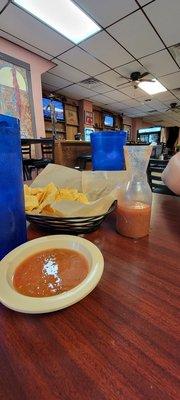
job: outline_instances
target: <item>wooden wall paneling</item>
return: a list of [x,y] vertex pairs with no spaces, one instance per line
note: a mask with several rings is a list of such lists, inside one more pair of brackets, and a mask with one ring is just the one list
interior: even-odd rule
[[75,135],[78,131],[78,126],[76,126],[66,125],[66,140],[74,140],[75,136]]
[[94,110],[94,127],[96,128],[100,128],[101,130],[102,126],[102,111],[98,110]]
[[67,124],[72,125],[76,125],[77,127],[79,122],[78,119],[78,114],[77,107],[72,105],[66,104],[65,105],[65,121],[67,126]]

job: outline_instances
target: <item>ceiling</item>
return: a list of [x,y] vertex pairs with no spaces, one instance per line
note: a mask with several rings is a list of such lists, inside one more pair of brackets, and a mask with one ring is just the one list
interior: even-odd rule
[[[76,45],[11,2],[7,0],[0,0],[0,36],[9,40],[57,64],[48,72],[42,75],[43,89],[76,99],[89,99],[95,104],[106,109],[131,117],[141,117],[145,120],[166,126],[171,125],[180,125],[180,111],[167,111],[171,102],[180,103],[180,31],[179,27],[180,13],[180,0],[174,0],[110,0],[76,0],[75,2],[101,26],[102,30],[93,36]],[[136,71],[149,72],[151,77],[156,77],[169,91],[151,96],[140,89],[135,90],[129,81],[130,73]],[[94,77],[99,81],[94,84],[85,84],[81,82],[90,77]]]

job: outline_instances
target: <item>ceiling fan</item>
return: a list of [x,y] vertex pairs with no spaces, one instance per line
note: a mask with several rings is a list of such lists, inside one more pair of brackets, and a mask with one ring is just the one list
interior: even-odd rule
[[[138,84],[141,82],[154,82],[154,79],[144,79],[146,76],[150,74],[149,72],[145,72],[141,74],[140,72],[136,71],[131,73],[129,78],[127,78],[132,84],[135,90],[136,89],[138,88]],[[122,84],[120,85],[118,85],[118,87],[121,86],[125,86]],[[127,85],[127,83],[124,84]]]
[[170,103],[169,107],[166,111],[166,112],[169,111],[177,112],[180,111],[180,105],[177,104],[179,103],[173,102],[171,103]]

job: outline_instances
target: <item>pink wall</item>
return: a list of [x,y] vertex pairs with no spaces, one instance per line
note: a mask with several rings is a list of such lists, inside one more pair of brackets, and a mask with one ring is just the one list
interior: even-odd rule
[[0,46],[1,52],[14,58],[22,61],[30,65],[31,77],[32,88],[34,108],[35,119],[36,129],[36,133],[37,137],[45,136],[44,120],[43,116],[42,105],[41,106],[42,100],[42,93],[41,78],[41,74],[47,71],[52,68],[55,64],[50,61],[46,60],[43,58],[17,45],[2,38],[0,38]]
[[151,127],[152,126],[157,124],[149,121],[149,122],[143,121],[143,119],[141,118],[132,118],[132,140],[136,140],[137,134],[137,130],[141,128]]
[[155,123],[148,121],[150,122],[143,121],[143,119],[141,118],[132,118],[124,116],[123,119],[123,123],[129,125],[131,125],[131,140],[133,140],[135,141],[137,137],[137,130],[141,128],[149,127],[155,125]]

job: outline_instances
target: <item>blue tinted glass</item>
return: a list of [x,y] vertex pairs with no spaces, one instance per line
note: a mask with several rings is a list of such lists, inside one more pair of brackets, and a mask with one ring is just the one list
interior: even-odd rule
[[92,158],[92,164],[93,170],[111,171],[122,170],[124,169],[124,151],[123,147],[126,143],[127,133],[123,131],[101,131],[99,132],[93,132],[90,134],[91,138]]
[[26,241],[26,224],[24,206],[23,184],[22,163],[21,145],[20,138],[19,122],[16,118],[0,114],[0,169],[1,173],[0,184],[0,259],[4,257],[8,252]]

